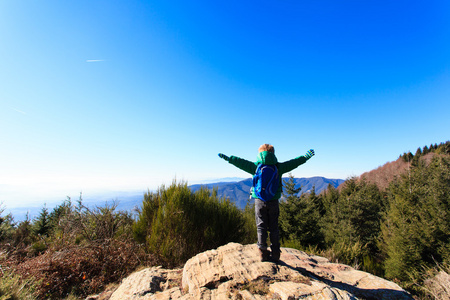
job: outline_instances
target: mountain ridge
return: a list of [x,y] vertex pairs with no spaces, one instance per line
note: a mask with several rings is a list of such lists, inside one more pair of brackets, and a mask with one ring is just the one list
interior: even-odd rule
[[[209,190],[217,189],[217,193],[218,197],[228,198],[235,203],[237,207],[243,209],[246,205],[250,198],[250,190],[252,186],[252,178],[248,178],[237,182],[220,182],[205,184],[198,184],[190,185],[189,188],[194,192],[203,187]],[[331,179],[318,176],[306,178],[305,177],[299,178],[294,178],[294,180],[296,187],[302,187],[298,195],[299,196],[304,193],[309,193],[314,189],[317,194],[327,189],[330,184],[336,188],[346,180],[340,179]],[[284,176],[283,181],[289,178]]]

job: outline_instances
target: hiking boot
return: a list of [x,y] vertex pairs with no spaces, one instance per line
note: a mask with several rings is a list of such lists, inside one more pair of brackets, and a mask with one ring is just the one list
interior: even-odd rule
[[270,261],[277,263],[279,261],[281,252],[279,245],[278,247],[273,247],[272,245],[272,250],[271,254]]
[[281,251],[276,251],[278,252],[272,252],[270,259],[271,262],[277,263],[279,262],[280,256]]
[[260,253],[261,261],[263,262],[270,261],[271,253],[269,250],[265,249],[266,250],[259,249]]

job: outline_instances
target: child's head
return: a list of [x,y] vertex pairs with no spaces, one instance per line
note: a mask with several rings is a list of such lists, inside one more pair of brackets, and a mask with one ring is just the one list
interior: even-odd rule
[[259,152],[267,151],[273,153],[275,152],[274,147],[272,145],[268,144],[264,144],[259,147]]

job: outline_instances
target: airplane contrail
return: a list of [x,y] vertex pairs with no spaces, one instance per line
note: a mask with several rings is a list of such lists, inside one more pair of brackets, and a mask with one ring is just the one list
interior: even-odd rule
[[86,62],[101,62],[105,60],[100,59],[94,59],[92,60],[86,60]]
[[26,115],[27,113],[18,109],[12,107],[10,108],[17,112],[22,114]]

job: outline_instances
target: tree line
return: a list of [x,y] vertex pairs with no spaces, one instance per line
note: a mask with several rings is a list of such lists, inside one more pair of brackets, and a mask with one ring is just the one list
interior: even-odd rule
[[430,146],[419,147],[413,155],[410,151],[406,153],[406,152],[399,156],[404,160],[404,161],[410,163],[410,161],[413,165],[418,162],[419,158],[429,153],[443,154],[450,155],[450,143],[448,140],[447,142],[438,144],[436,143],[434,144],[430,144]]
[[406,173],[395,179],[386,190],[381,190],[374,184],[355,178],[347,179],[339,190],[331,186],[324,193],[317,195],[313,192],[297,197],[299,189],[295,187],[292,177],[285,181],[285,199],[280,204],[280,230],[285,245],[294,247],[328,257],[332,260],[355,266],[363,270],[399,283],[405,288],[418,295],[426,295],[423,288],[424,281],[430,276],[443,268],[448,271],[450,259],[450,161],[447,142],[436,149],[448,149],[437,153],[430,162],[418,159],[411,166]]

